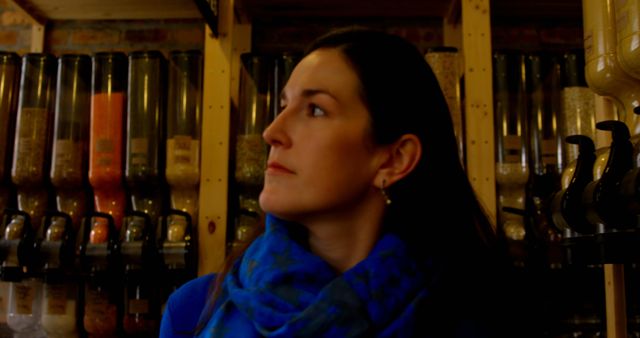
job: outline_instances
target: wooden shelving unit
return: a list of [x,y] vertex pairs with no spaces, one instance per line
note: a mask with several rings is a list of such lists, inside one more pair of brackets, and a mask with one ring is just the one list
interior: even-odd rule
[[[458,47],[464,56],[467,172],[476,192],[491,216],[496,216],[491,39],[491,15],[508,20],[531,20],[556,19],[581,20],[581,0],[544,0],[540,1],[484,0],[321,0],[219,0],[218,38],[214,37],[207,26],[204,44],[205,65],[204,98],[203,104],[199,226],[198,231],[200,274],[216,271],[222,267],[225,256],[228,198],[230,115],[238,94],[239,55],[250,50],[251,42],[251,21],[257,18],[281,19],[292,18],[381,18],[442,19],[445,44]],[[201,18],[194,0],[8,0],[28,15],[32,22],[32,52],[43,51],[45,22],[49,20],[168,19]],[[617,269],[607,269],[606,278],[609,337],[624,338],[624,329],[619,326],[625,322],[625,313],[620,308],[620,299],[624,300],[624,285]]]

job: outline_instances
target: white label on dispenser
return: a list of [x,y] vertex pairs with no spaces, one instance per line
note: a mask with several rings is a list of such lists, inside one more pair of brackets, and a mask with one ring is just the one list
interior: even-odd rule
[[546,140],[542,140],[541,146],[542,153],[543,163],[548,164],[556,164],[557,162],[557,144],[555,140],[544,139]]
[[33,310],[33,303],[35,296],[35,287],[31,285],[19,284],[15,284],[14,287],[16,298],[16,313],[20,315],[28,315],[32,314]]
[[589,32],[585,32],[584,39],[584,48],[587,61],[588,60],[593,52],[593,32],[591,31],[587,31]]
[[113,162],[114,150],[114,145],[111,139],[104,138],[102,139],[97,139],[95,143],[95,155],[97,158],[96,164],[100,166],[111,166]]
[[181,135],[177,135],[174,137],[167,140],[167,166],[194,166],[198,164],[199,144],[199,140],[194,140],[189,136]]
[[46,109],[40,108],[22,108],[18,116],[16,149],[14,157],[14,172],[29,176],[31,180],[42,178],[42,164],[44,160],[44,155],[47,133],[48,113]]
[[149,311],[149,307],[148,300],[146,299],[130,299],[128,305],[128,314],[147,314]]
[[55,315],[62,315],[66,314],[67,310],[66,308],[67,304],[67,291],[65,285],[47,285],[45,287],[46,303],[47,305],[45,309],[44,308],[45,313]]
[[506,135],[503,139],[504,143],[503,144],[505,156],[505,161],[510,163],[515,162],[520,162],[521,158],[521,154],[522,138],[517,135]]
[[130,160],[132,165],[148,165],[148,140],[145,138],[132,138],[130,146]]

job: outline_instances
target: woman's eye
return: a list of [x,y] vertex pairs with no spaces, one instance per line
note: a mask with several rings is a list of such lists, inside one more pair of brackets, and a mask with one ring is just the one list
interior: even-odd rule
[[311,111],[311,116],[316,117],[323,116],[327,115],[326,114],[323,109],[315,105],[311,105],[310,107]]

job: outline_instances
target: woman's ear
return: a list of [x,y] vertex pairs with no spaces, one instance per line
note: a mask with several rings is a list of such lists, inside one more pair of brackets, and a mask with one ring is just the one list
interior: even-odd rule
[[417,136],[413,134],[403,134],[397,141],[386,147],[387,158],[379,168],[374,183],[375,186],[379,188],[383,186],[388,187],[399,180],[403,178],[413,171],[421,158],[422,152],[421,142]]

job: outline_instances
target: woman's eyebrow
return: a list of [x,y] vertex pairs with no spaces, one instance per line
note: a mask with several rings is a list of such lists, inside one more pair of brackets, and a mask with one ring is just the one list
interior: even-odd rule
[[[302,90],[301,96],[305,98],[307,98],[320,94],[328,95],[329,96],[336,101],[339,101],[336,96],[332,94],[329,90],[317,88],[308,88],[310,89],[306,89]],[[282,101],[286,101],[287,99],[286,93],[283,90],[280,95],[280,100]]]

